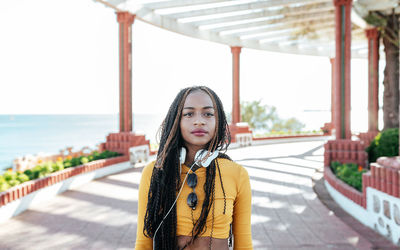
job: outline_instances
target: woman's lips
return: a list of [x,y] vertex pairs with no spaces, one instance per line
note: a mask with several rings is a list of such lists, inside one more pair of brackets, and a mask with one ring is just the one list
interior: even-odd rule
[[191,133],[196,136],[203,136],[208,132],[202,129],[195,129],[197,130],[193,130]]

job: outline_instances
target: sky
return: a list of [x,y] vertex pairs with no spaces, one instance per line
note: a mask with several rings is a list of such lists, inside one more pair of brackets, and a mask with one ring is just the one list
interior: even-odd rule
[[[118,26],[115,11],[91,0],[15,0],[3,2],[0,9],[0,114],[118,114]],[[232,102],[232,55],[228,46],[184,36],[135,20],[132,28],[133,58],[132,85],[133,113],[165,114],[178,91],[185,87],[193,85],[206,85],[212,88],[220,97],[227,112],[231,112]],[[241,53],[240,70],[240,92],[242,101],[262,100],[263,104],[276,106],[280,115],[288,117],[304,110],[330,110],[331,68],[329,58],[275,53],[244,48]],[[363,110],[363,112],[352,114],[352,118],[366,125],[367,93],[367,60],[352,60],[352,110]]]

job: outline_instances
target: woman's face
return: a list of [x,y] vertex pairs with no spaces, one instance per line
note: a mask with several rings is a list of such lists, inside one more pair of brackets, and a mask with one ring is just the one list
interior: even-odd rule
[[218,112],[214,108],[213,102],[208,94],[203,91],[199,90],[193,92],[188,95],[185,101],[180,122],[180,127],[182,136],[184,140],[185,145],[189,150],[192,149],[197,150],[205,147],[206,144],[211,141],[215,134],[216,123],[215,116],[215,112]]

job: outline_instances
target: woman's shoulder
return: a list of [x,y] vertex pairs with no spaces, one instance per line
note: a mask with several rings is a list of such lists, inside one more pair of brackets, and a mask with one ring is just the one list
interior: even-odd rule
[[247,172],[247,170],[241,165],[229,159],[222,158],[218,158],[218,163],[220,164],[221,168],[228,170],[230,172],[234,172],[238,174],[242,173],[243,171]]
[[153,161],[151,162],[144,167],[142,171],[142,176],[145,177],[150,177],[152,174],[155,164],[156,161]]

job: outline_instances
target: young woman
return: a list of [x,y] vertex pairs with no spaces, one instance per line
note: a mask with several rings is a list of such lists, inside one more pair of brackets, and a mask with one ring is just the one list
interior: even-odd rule
[[230,136],[228,126],[222,104],[218,96],[209,87],[199,86],[182,89],[175,98],[161,127],[161,139],[156,161],[151,163],[143,169],[139,190],[137,233],[135,250],[148,249],[166,250],[185,249],[214,249],[223,250],[228,249],[232,239],[233,231],[234,249],[252,249],[251,228],[251,191],[248,173],[243,167],[235,163],[225,153],[230,141]]

